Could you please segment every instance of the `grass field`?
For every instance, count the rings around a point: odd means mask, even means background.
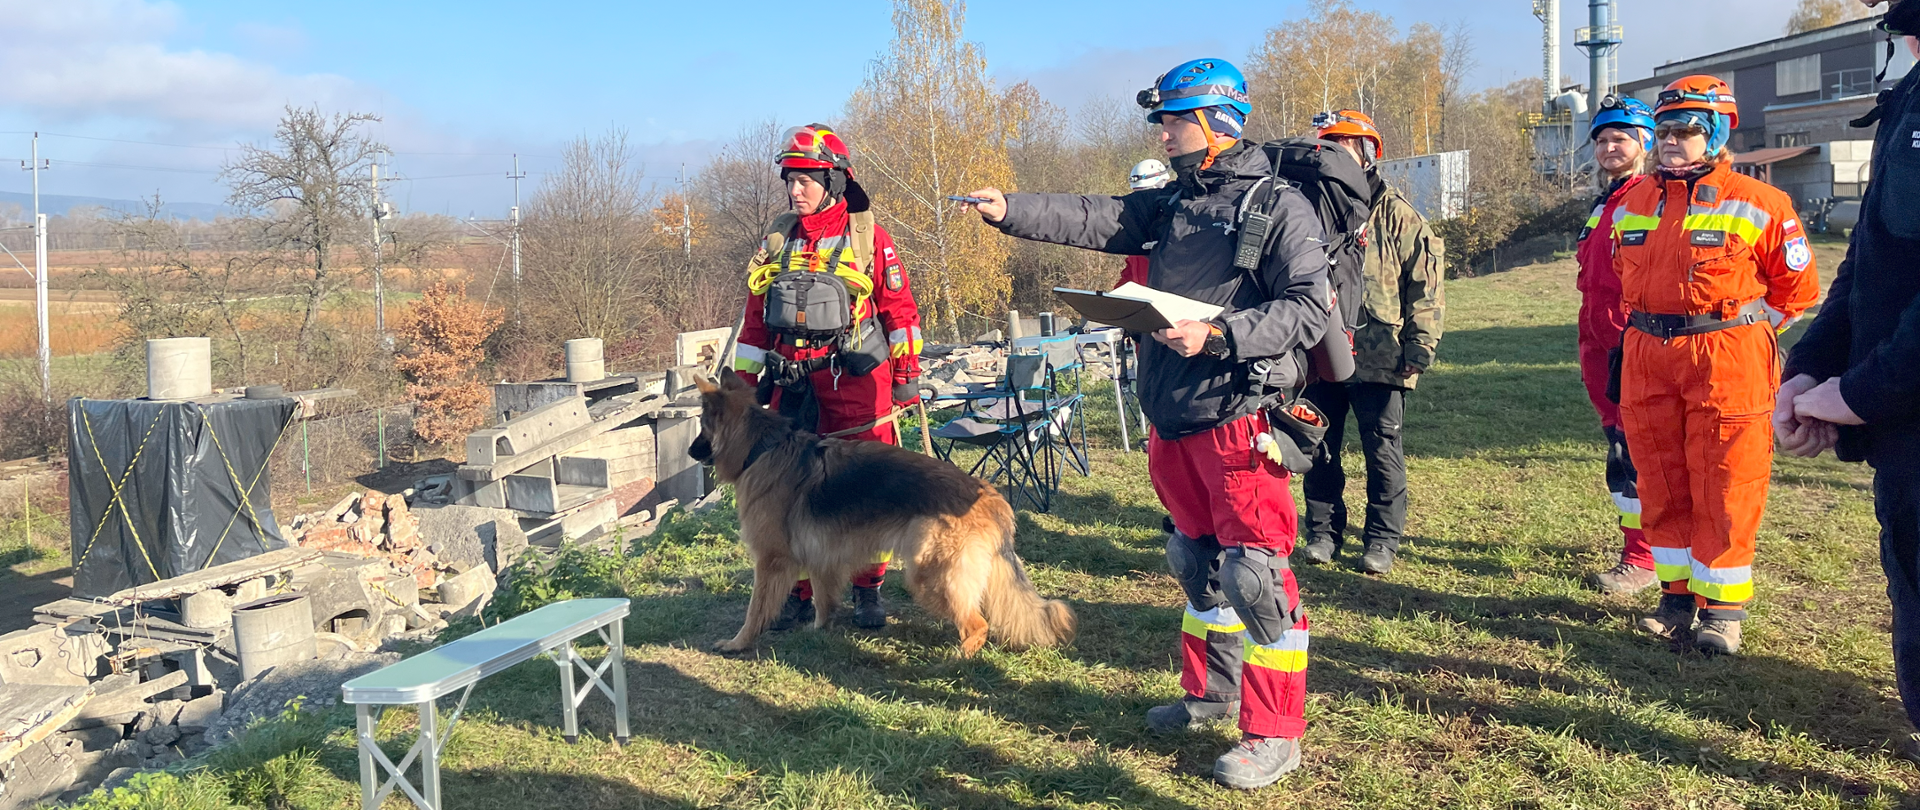
[[[1164,738],[1145,732],[1141,713],[1179,694],[1175,658],[1181,596],[1162,563],[1159,511],[1139,453],[1097,452],[1092,478],[1070,477],[1054,514],[1021,514],[1021,551],[1041,591],[1070,599],[1081,619],[1081,637],[1067,650],[1012,653],[992,647],[970,662],[954,657],[954,633],[906,603],[895,576],[887,585],[897,618],[885,632],[804,631],[767,638],[754,656],[727,658],[706,651],[738,626],[749,576],[725,509],[670,527],[618,559],[573,559],[550,585],[577,593],[624,592],[634,599],[628,654],[635,738],[624,750],[610,742],[611,715],[603,699],[584,709],[585,738],[574,747],[560,740],[552,663],[533,662],[484,682],[454,734],[442,777],[448,807],[1098,808],[1810,808],[1903,806],[1920,787],[1920,773],[1884,747],[1909,731],[1891,682],[1888,625],[1865,469],[1831,461],[1780,460],[1756,566],[1759,592],[1742,657],[1708,659],[1635,634],[1630,628],[1655,597],[1607,598],[1583,588],[1582,577],[1615,561],[1619,540],[1601,482],[1603,448],[1574,367],[1572,268],[1561,263],[1450,284],[1449,328],[1437,366],[1408,403],[1406,435],[1413,499],[1401,565],[1379,579],[1339,566],[1299,571],[1314,629],[1305,766],[1268,790],[1239,794],[1210,784],[1211,760],[1234,739],[1228,727]],[[347,717],[334,711],[289,768],[306,774],[275,806],[350,808],[358,801]],[[380,727],[396,756],[411,738],[414,717],[394,710]],[[227,763],[193,778],[240,784]]]

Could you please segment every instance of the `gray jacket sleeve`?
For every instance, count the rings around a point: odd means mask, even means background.
[[[1155,190],[1132,193],[1124,196],[1018,193],[1006,195],[1007,213],[994,227],[1013,237],[1125,255],[1144,255],[1147,251],[1141,247],[1157,237],[1150,232],[1156,208],[1167,192]]]
[[[1297,348],[1318,345],[1328,327],[1332,305],[1328,271],[1328,245],[1317,217],[1303,196],[1296,193],[1286,195],[1276,211],[1274,243],[1260,272],[1264,302],[1253,307],[1229,311],[1215,320],[1228,339],[1233,356],[1243,361],[1283,355]]]

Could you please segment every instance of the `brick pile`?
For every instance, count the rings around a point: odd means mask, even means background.
[[[435,551],[425,544],[420,535],[418,518],[409,510],[403,495],[387,495],[372,490],[346,499],[327,512],[316,515],[296,529],[297,543],[300,547],[349,553],[364,557],[385,559],[398,571],[413,576],[419,589],[432,588],[439,580],[443,565]]]

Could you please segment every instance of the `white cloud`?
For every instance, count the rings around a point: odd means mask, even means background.
[[[0,19],[9,20],[7,45],[0,53],[0,104],[20,105],[36,115],[73,120],[101,117],[158,119],[178,125],[249,128],[272,124],[286,103],[336,108],[363,94],[348,78],[328,74],[287,75],[270,65],[226,53],[170,47],[166,38],[180,26],[180,11],[170,3],[141,0],[64,0],[58,3],[0,0]]]

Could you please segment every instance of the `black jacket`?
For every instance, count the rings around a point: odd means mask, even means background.
[[[996,227],[1017,237],[1127,255],[1149,255],[1148,286],[1228,308],[1215,322],[1226,335],[1230,353],[1224,360],[1201,355],[1186,359],[1152,338],[1140,341],[1140,392],[1144,412],[1161,437],[1169,440],[1204,431],[1254,412],[1260,404],[1251,396],[1253,361],[1274,358],[1264,383],[1271,388],[1292,389],[1305,375],[1301,349],[1318,344],[1327,326],[1331,306],[1326,245],[1319,221],[1304,195],[1287,187],[1275,211],[1273,246],[1261,267],[1259,284],[1234,267],[1236,206],[1247,189],[1271,171],[1265,151],[1243,143],[1219,155],[1212,166],[1192,178],[1198,190],[1189,192],[1186,182],[1120,196],[1016,193],[1007,196],[1007,214]]]
[[[1920,446],[1920,72],[1918,68],[1880,99],[1881,122],[1875,142],[1870,182],[1848,250],[1818,315],[1791,352],[1785,372],[1788,378],[1804,373],[1822,380],[1839,375],[1841,392],[1849,407],[1868,424],[1842,430],[1838,453],[1843,460],[1912,462],[1907,456]]]

